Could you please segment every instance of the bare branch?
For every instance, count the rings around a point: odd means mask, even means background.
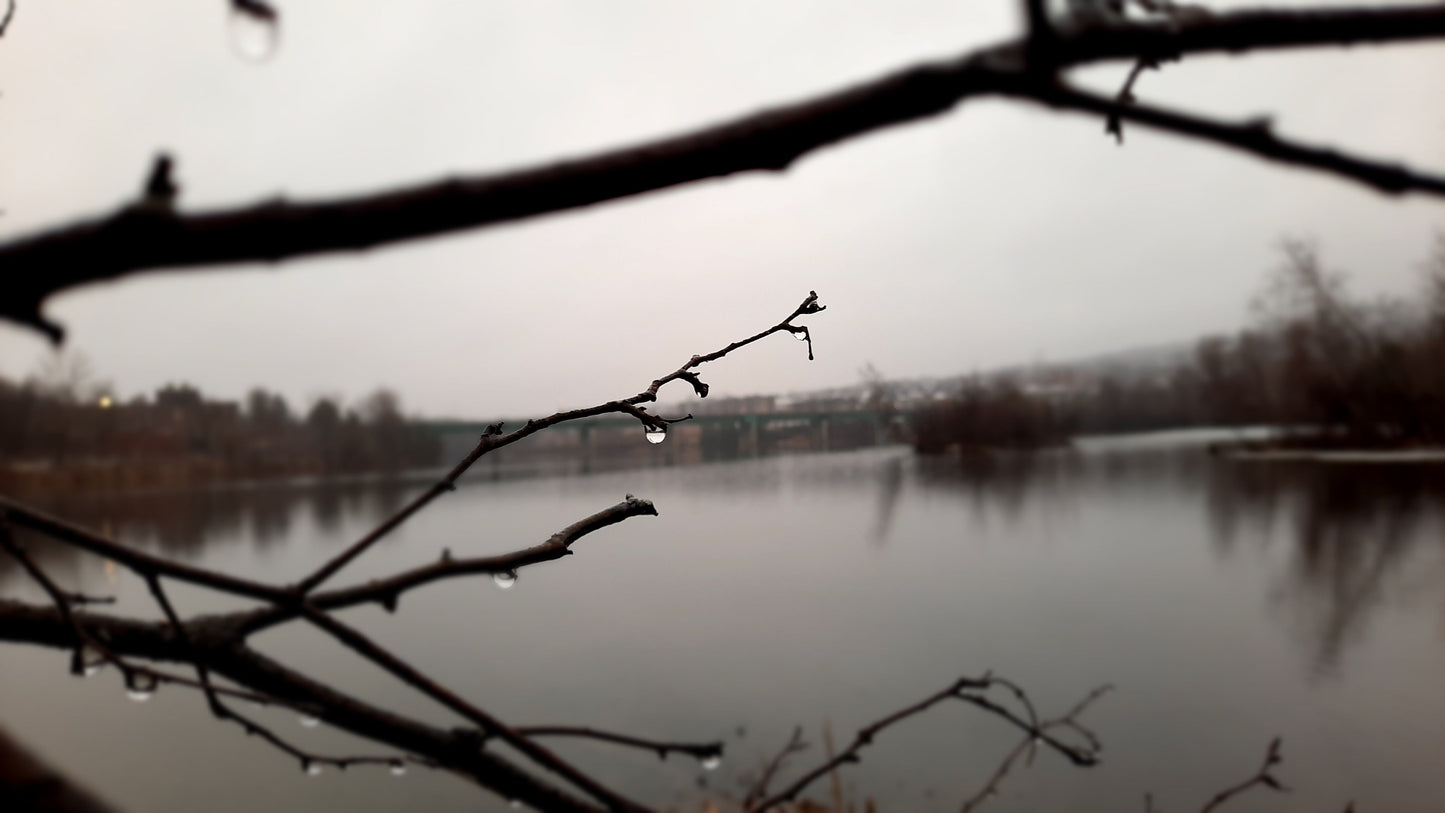
[[[549,750],[544,748],[439,684],[353,628],[310,606],[302,604],[304,618],[359,655],[456,713],[480,727],[484,737],[497,737],[542,767],[565,779],[612,810],[625,811],[641,811],[643,807],[610,790]]]
[[[1288,788],[1284,786],[1270,773],[1270,769],[1282,761],[1279,751],[1282,742],[1277,736],[1270,744],[1265,757],[1256,773],[1246,781],[1218,793],[1202,808],[1201,813],[1209,813],[1233,797],[1246,791],[1257,785],[1263,785],[1280,792],[1287,792]]]
[[[513,729],[517,734],[527,737],[567,737],[584,738],[651,751],[664,760],[670,752],[684,753],[701,760],[721,757],[724,749],[723,742],[699,743],[669,742],[650,740],[629,735],[576,726],[526,726]]]
[[[757,780],[752,786],[744,797],[743,804],[745,809],[750,809],[753,804],[766,796],[770,784],[789,756],[806,750],[808,746],[802,739],[802,726],[795,726],[791,736],[780,751],[767,764]]]
[[[1030,719],[1026,720],[976,692],[985,691],[996,685],[1005,686],[1017,699],[1024,693],[1012,682],[987,674],[981,678],[962,677],[946,688],[918,702],[890,714],[858,731],[852,744],[846,749],[804,775],[786,788],[763,801],[747,807],[748,813],[760,813],[793,800],[809,784],[847,764],[860,762],[859,753],[884,729],[920,713],[945,700],[955,699],[977,706],[1007,721],[1027,734],[1031,746],[1036,741],[1051,747],[1079,766],[1093,766],[1097,761],[1094,750],[1076,747],[1059,741],[1035,721],[1031,705],[1025,696],[1022,700]]]
[[[1130,71],[1116,98],[1116,103],[1120,105],[1132,104],[1136,99],[1133,93],[1133,88],[1144,70],[1157,70],[1161,67],[1157,58],[1145,57],[1139,59]],[[1110,113],[1106,118],[1105,133],[1115,137],[1117,143],[1123,145],[1123,127],[1117,113]]]
[[[420,755],[432,764],[468,777],[508,799],[519,799],[535,809],[594,813],[598,809],[536,779],[497,756],[482,751],[476,734],[438,729],[382,710],[313,680],[231,640],[227,623],[212,617],[187,623],[193,641],[202,648],[211,671],[259,693],[247,697],[300,709],[308,709],[334,727]],[[191,655],[178,639],[156,623],[77,613],[79,622],[116,651],[136,657],[185,663]],[[74,636],[56,608],[40,608],[0,598],[0,640],[69,649]],[[228,692],[217,685],[216,692]]]
[[[2,19],[0,17],[0,37],[3,37],[7,31],[15,15],[17,6],[16,0],[7,0],[6,7],[6,11]]]
[[[1020,758],[1031,756],[1036,749],[1035,737],[1027,736],[1020,741],[1006,756],[987,781],[962,807],[962,813],[971,813],[988,800],[999,793],[1002,782]],[[1043,722],[1039,727],[1043,730],[1066,727],[1080,733],[1088,740],[1093,751],[1097,752],[1101,747],[1095,735],[1077,721],[1078,716],[1091,704],[1113,688],[1109,685],[1104,685],[1093,690],[1068,712],[1060,717]]]
[[[288,602],[290,596],[284,590],[260,583],[146,554],[4,497],[0,497],[0,523],[7,522],[18,527],[23,527],[98,555],[111,559],[144,577],[162,576],[240,596],[276,603]]]
[[[1047,100],[1046,83],[1031,81],[1056,69],[1115,59],[1156,59],[1181,55],[1311,46],[1414,41],[1445,36],[1445,7],[1437,6],[1295,9],[1171,16],[1160,21],[1054,26],[1042,57],[1036,39],[1047,28],[1032,24],[1027,38],[980,49],[952,60],[920,65],[863,84],[666,139],[533,168],[487,176],[449,179],[342,200],[292,204],[280,198],[252,206],[189,215],[139,202],[108,215],[18,238],[0,247],[0,276],[9,295],[0,307],[0,316],[39,329],[58,342],[62,329],[41,315],[42,302],[55,291],[140,270],[282,259],[325,252],[362,249],[565,210],[743,171],[782,171],[808,152],[873,131],[936,115],[973,96],[1001,93]],[[1391,187],[1348,172],[1339,174],[1390,191],[1442,192],[1429,183]],[[1025,0],[1030,23],[1042,20],[1042,3]],[[1174,132],[1231,144],[1194,128],[1174,127]]]
[[[297,584],[292,595],[303,595],[313,590],[437,497],[454,489],[457,481],[474,463],[487,453],[509,445],[552,426],[578,419],[616,412],[631,414],[648,427],[663,428],[671,421],[643,412],[637,405],[655,401],[660,388],[670,381],[685,380],[702,393],[707,390],[693,370],[702,364],[720,359],[732,352],[777,332],[794,331],[793,320],[825,310],[827,306],[819,305],[815,290],[786,318],[772,327],[706,355],[693,357],[679,369],[652,382],[647,389],[629,398],[582,409],[559,412],[545,418],[529,420],[521,427],[509,433],[499,434],[502,428],[497,424],[497,432],[485,431],[476,446],[442,478],[393,515]],[[811,340],[809,336],[809,360],[813,358]]]
[[[1365,184],[1380,192],[1394,195],[1415,190],[1445,196],[1445,177],[1417,172],[1406,166],[1357,157],[1328,148],[1312,147],[1281,139],[1274,135],[1269,118],[1256,119],[1236,124],[1225,124],[1209,119],[1155,107],[1127,104],[1062,86],[1045,90],[1020,90],[1012,94],[1019,98],[1031,98],[1051,106],[1079,110],[1130,121],[1158,130],[1188,136],[1234,148],[1268,160],[1310,169]]]

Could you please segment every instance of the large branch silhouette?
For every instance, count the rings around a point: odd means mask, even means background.
[[[192,213],[176,210],[173,194],[171,157],[159,156],[137,201],[115,212],[21,236],[0,246],[0,282],[6,290],[0,316],[36,328],[58,341],[63,331],[41,314],[45,298],[67,288],[143,270],[279,260],[326,252],[362,249],[566,210],[739,172],[784,170],[808,152],[880,129],[939,114],[972,97],[999,96],[1102,116],[1116,135],[1120,120],[1244,151],[1258,157],[1340,177],[1388,193],[1445,194],[1445,176],[1279,138],[1264,119],[1233,123],[1136,104],[1129,93],[1110,101],[1069,88],[1061,71],[1107,61],[1157,62],[1192,55],[1325,46],[1395,43],[1445,38],[1445,6],[1279,9],[1216,13],[1149,0],[1134,0],[1155,17],[1141,20],[1047,19],[1042,1],[1023,3],[1030,28],[1022,37],[939,62],[923,64],[832,93],[664,139],[536,167],[490,175],[454,177],[337,200],[293,202],[280,198],[238,208]]]

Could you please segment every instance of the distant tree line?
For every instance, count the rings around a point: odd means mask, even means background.
[[[87,469],[109,471],[108,479],[139,483],[153,480],[381,471],[432,465],[440,459],[440,443],[434,434],[403,416],[400,398],[391,390],[381,388],[350,407],[333,398],[318,398],[304,414],[295,413],[282,395],[255,388],[240,402],[210,399],[190,384],[172,384],[123,402],[111,395],[108,385],[91,383],[82,360],[61,357],[21,384],[0,379],[0,467],[13,479],[28,471],[32,480],[46,472]]]
[[[1076,434],[1138,431],[1199,426],[1270,425],[1288,430],[1282,443],[1311,446],[1407,447],[1445,444],[1445,234],[1440,234],[1424,267],[1417,295],[1363,301],[1348,294],[1343,273],[1326,270],[1313,243],[1287,239],[1282,246],[1284,258],[1255,304],[1255,325],[1234,335],[1201,339],[1191,359],[1159,371],[1091,375],[1064,367],[1032,380],[1003,376],[972,379],[951,397],[920,407],[915,415],[917,449],[934,453],[950,448],[1034,448],[1063,444]]]

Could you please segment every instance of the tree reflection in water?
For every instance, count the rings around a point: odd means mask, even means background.
[[[1445,465],[1436,463],[1326,462],[1215,458],[1197,446],[1189,447],[999,454],[925,460],[918,463],[919,485],[932,490],[945,490],[968,500],[980,517],[995,514],[1012,521],[1035,503],[1062,504],[1101,489],[1139,494],[1151,491],[1202,494],[1217,557],[1230,557],[1241,543],[1267,548],[1277,540],[1288,540],[1288,550],[1280,552],[1285,563],[1271,599],[1288,609],[1308,652],[1311,671],[1317,675],[1334,674],[1348,646],[1362,639],[1375,613],[1393,602],[1416,601],[1424,594],[1438,594],[1445,583]],[[1436,599],[1445,608],[1445,595]]]

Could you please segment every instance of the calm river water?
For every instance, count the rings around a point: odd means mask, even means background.
[[[1164,811],[1199,810],[1212,793],[1251,776],[1272,737],[1283,736],[1285,796],[1257,789],[1227,809],[1281,811],[1433,811],[1445,808],[1445,466],[1218,461],[1186,436],[1083,442],[1076,451],[979,462],[917,459],[900,448],[583,475],[471,479],[338,577],[338,586],[435,559],[445,547],[466,555],[518,549],[631,493],[654,500],[661,516],[636,518],[580,540],[571,558],[528,570],[505,592],[486,578],[449,582],[404,597],[397,615],[364,608],[346,616],[446,684],[513,724],[572,723],[660,738],[727,741],[723,767],[706,773],[692,760],[555,740],[556,750],[638,799],[691,811],[710,796],[734,796],[799,723],[813,747],[792,764],[802,768],[821,757],[825,724],[841,747],[858,727],[967,675],[991,669],[1027,687],[1043,715],[1062,712],[1100,683],[1117,687],[1083,716],[1105,743],[1102,766],[1078,770],[1049,754],[1009,778],[989,811],[1141,811],[1146,791]],[[144,704],[129,702],[116,673],[70,678],[65,653],[5,644],[0,654],[0,717],[4,726],[120,808],[133,811],[506,810],[505,802],[449,775],[360,769],[308,778],[285,756],[209,718],[199,695],[169,687]],[[352,483],[75,499],[49,507],[145,548],[248,577],[287,581],[335,554],[420,486]],[[885,811],[958,810],[1017,739],[1001,722],[956,703],[888,731],[843,775],[843,793]],[[318,635],[293,624],[256,639],[259,649],[366,698],[447,726],[454,720]],[[152,614],[143,584],[95,559],[47,551],[48,567],[78,589],[119,595],[118,611]],[[385,751],[276,711],[266,719],[319,752]],[[0,595],[43,599],[9,564],[0,573]],[[177,589],[183,613],[239,606]]]

